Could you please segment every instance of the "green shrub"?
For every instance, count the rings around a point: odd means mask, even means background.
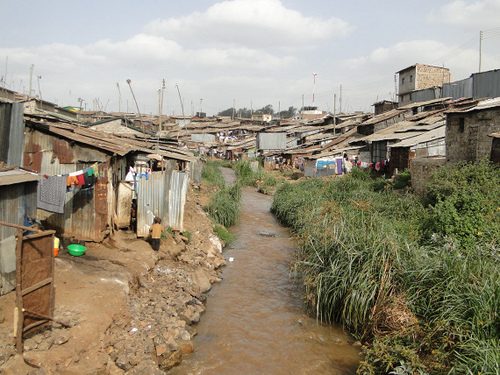
[[[394,189],[401,189],[406,187],[410,185],[411,177],[410,173],[408,170],[404,170],[396,175],[394,178],[394,183],[393,185]]]
[[[426,203],[430,206],[430,215],[425,225],[428,238],[434,234],[451,237],[465,247],[484,245],[487,252],[491,251],[492,247],[500,241],[500,212],[499,208],[500,192],[500,169],[485,161],[478,163],[447,165],[437,170],[431,178],[427,186],[427,192],[425,198]]]

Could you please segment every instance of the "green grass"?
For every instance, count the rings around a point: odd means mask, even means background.
[[[202,177],[208,184],[217,186],[221,187],[224,186],[224,179],[221,171],[220,170],[220,163],[217,161],[207,161],[204,165],[202,172]]]
[[[286,184],[280,187],[275,195],[272,210],[279,220],[292,228],[299,238],[300,248],[295,268],[302,276],[309,308],[323,321],[340,323],[358,338],[367,343],[359,373],[416,373],[494,374],[498,372],[500,355],[498,310],[500,299],[498,236],[491,231],[499,225],[498,206],[499,170],[487,165],[466,167],[460,166],[438,172],[430,184],[430,196],[425,204],[410,193],[395,193],[361,171],[333,180],[310,179],[296,184]],[[456,210],[465,222],[483,223],[486,217],[490,222],[485,225],[487,236],[475,228],[467,232],[467,240],[462,239],[462,221],[451,220]],[[457,204],[453,197],[463,191],[474,192],[467,203],[475,209]],[[493,206],[489,205],[491,192],[496,198],[496,215],[492,215]],[[455,225],[455,232],[440,224],[444,219]],[[480,216],[475,208],[479,202],[485,206]],[[452,204],[453,209],[446,211],[439,206]],[[472,191],[466,186],[479,185]]]
[[[214,230],[215,234],[219,237],[219,239],[223,241],[225,245],[227,245],[231,243],[235,240],[235,238],[234,234],[233,234],[227,230],[227,228],[222,225],[217,224],[214,226]]]

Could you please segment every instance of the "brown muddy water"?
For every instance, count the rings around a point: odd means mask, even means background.
[[[351,345],[352,340],[338,327],[322,325],[305,313],[301,289],[290,277],[290,265],[296,246],[290,236],[289,231],[278,223],[270,212],[271,198],[258,193],[253,188],[244,188],[242,196],[240,223],[230,229],[236,236],[236,241],[225,250],[226,266],[223,274],[224,280],[213,287],[207,300],[207,308],[197,328],[199,334],[195,339],[195,352],[184,360],[180,366],[172,370],[173,374],[317,374],[354,374],[359,360],[359,350]]]

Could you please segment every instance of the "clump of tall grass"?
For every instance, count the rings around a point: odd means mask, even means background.
[[[225,245],[227,245],[234,241],[235,237],[231,232],[227,230],[227,228],[222,225],[218,224],[214,225],[214,230],[215,234],[219,237],[219,239],[223,241]]]
[[[238,220],[240,208],[241,190],[240,185],[236,184],[229,187],[225,186],[221,188],[213,194],[206,208],[206,210],[211,218],[217,223],[227,227],[234,225]]]
[[[317,179],[281,186],[275,195],[272,210],[281,222],[291,227],[300,239],[300,249],[296,268],[302,275],[306,290],[306,299],[314,313],[322,320],[341,323],[357,337],[368,343],[359,371],[363,373],[386,373],[392,370],[396,373],[498,373],[500,355],[498,316],[500,285],[498,249],[498,237],[490,236],[490,242],[472,246],[460,236],[442,228],[433,216],[440,202],[446,202],[459,188],[440,181],[458,172],[442,172],[436,176],[430,193],[436,196],[434,205],[426,206],[411,194],[398,194],[386,189],[374,189],[373,181],[364,173],[356,171],[352,175],[328,181]],[[488,189],[484,194],[497,191],[500,181],[499,174],[488,167],[479,174],[489,176]],[[482,212],[492,221],[489,228],[499,224],[499,216],[489,216],[491,211],[487,209]],[[470,184],[478,170],[468,176],[457,175],[456,179]],[[455,209],[466,216],[468,211],[462,207],[454,205]],[[480,194],[477,199],[486,203],[489,199]]]
[[[208,184],[212,185],[219,186],[219,187],[224,186],[224,179],[221,171],[220,170],[220,163],[216,161],[208,160],[204,165],[202,171],[202,177]]]
[[[247,160],[240,160],[233,165],[233,169],[235,170],[236,176],[239,183],[244,186],[256,186],[256,182],[262,178],[264,173],[261,166],[259,164],[256,170],[253,170],[251,166],[251,162]]]

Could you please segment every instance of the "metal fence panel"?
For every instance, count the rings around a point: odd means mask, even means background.
[[[210,143],[216,142],[215,141],[215,135],[213,134],[206,134],[201,133],[197,134],[191,134],[191,141],[195,142]]]
[[[257,148],[261,150],[286,150],[287,144],[286,133],[258,133],[257,138]]]
[[[165,172],[151,172],[148,177],[139,178],[136,185],[137,193],[137,237],[147,237],[155,216],[162,218],[164,217],[164,211],[166,195],[165,192]]]
[[[472,75],[473,81],[473,97],[475,98],[500,97],[500,68],[495,70],[480,73],[476,73]]]
[[[189,181],[189,175],[184,172],[173,171],[171,177],[169,195],[169,225],[175,230],[183,231],[183,226],[184,210],[186,199]]]
[[[473,82],[472,78],[468,78],[458,81],[449,83],[445,83],[443,86],[442,97],[451,97],[454,99],[465,98],[473,96]]]

